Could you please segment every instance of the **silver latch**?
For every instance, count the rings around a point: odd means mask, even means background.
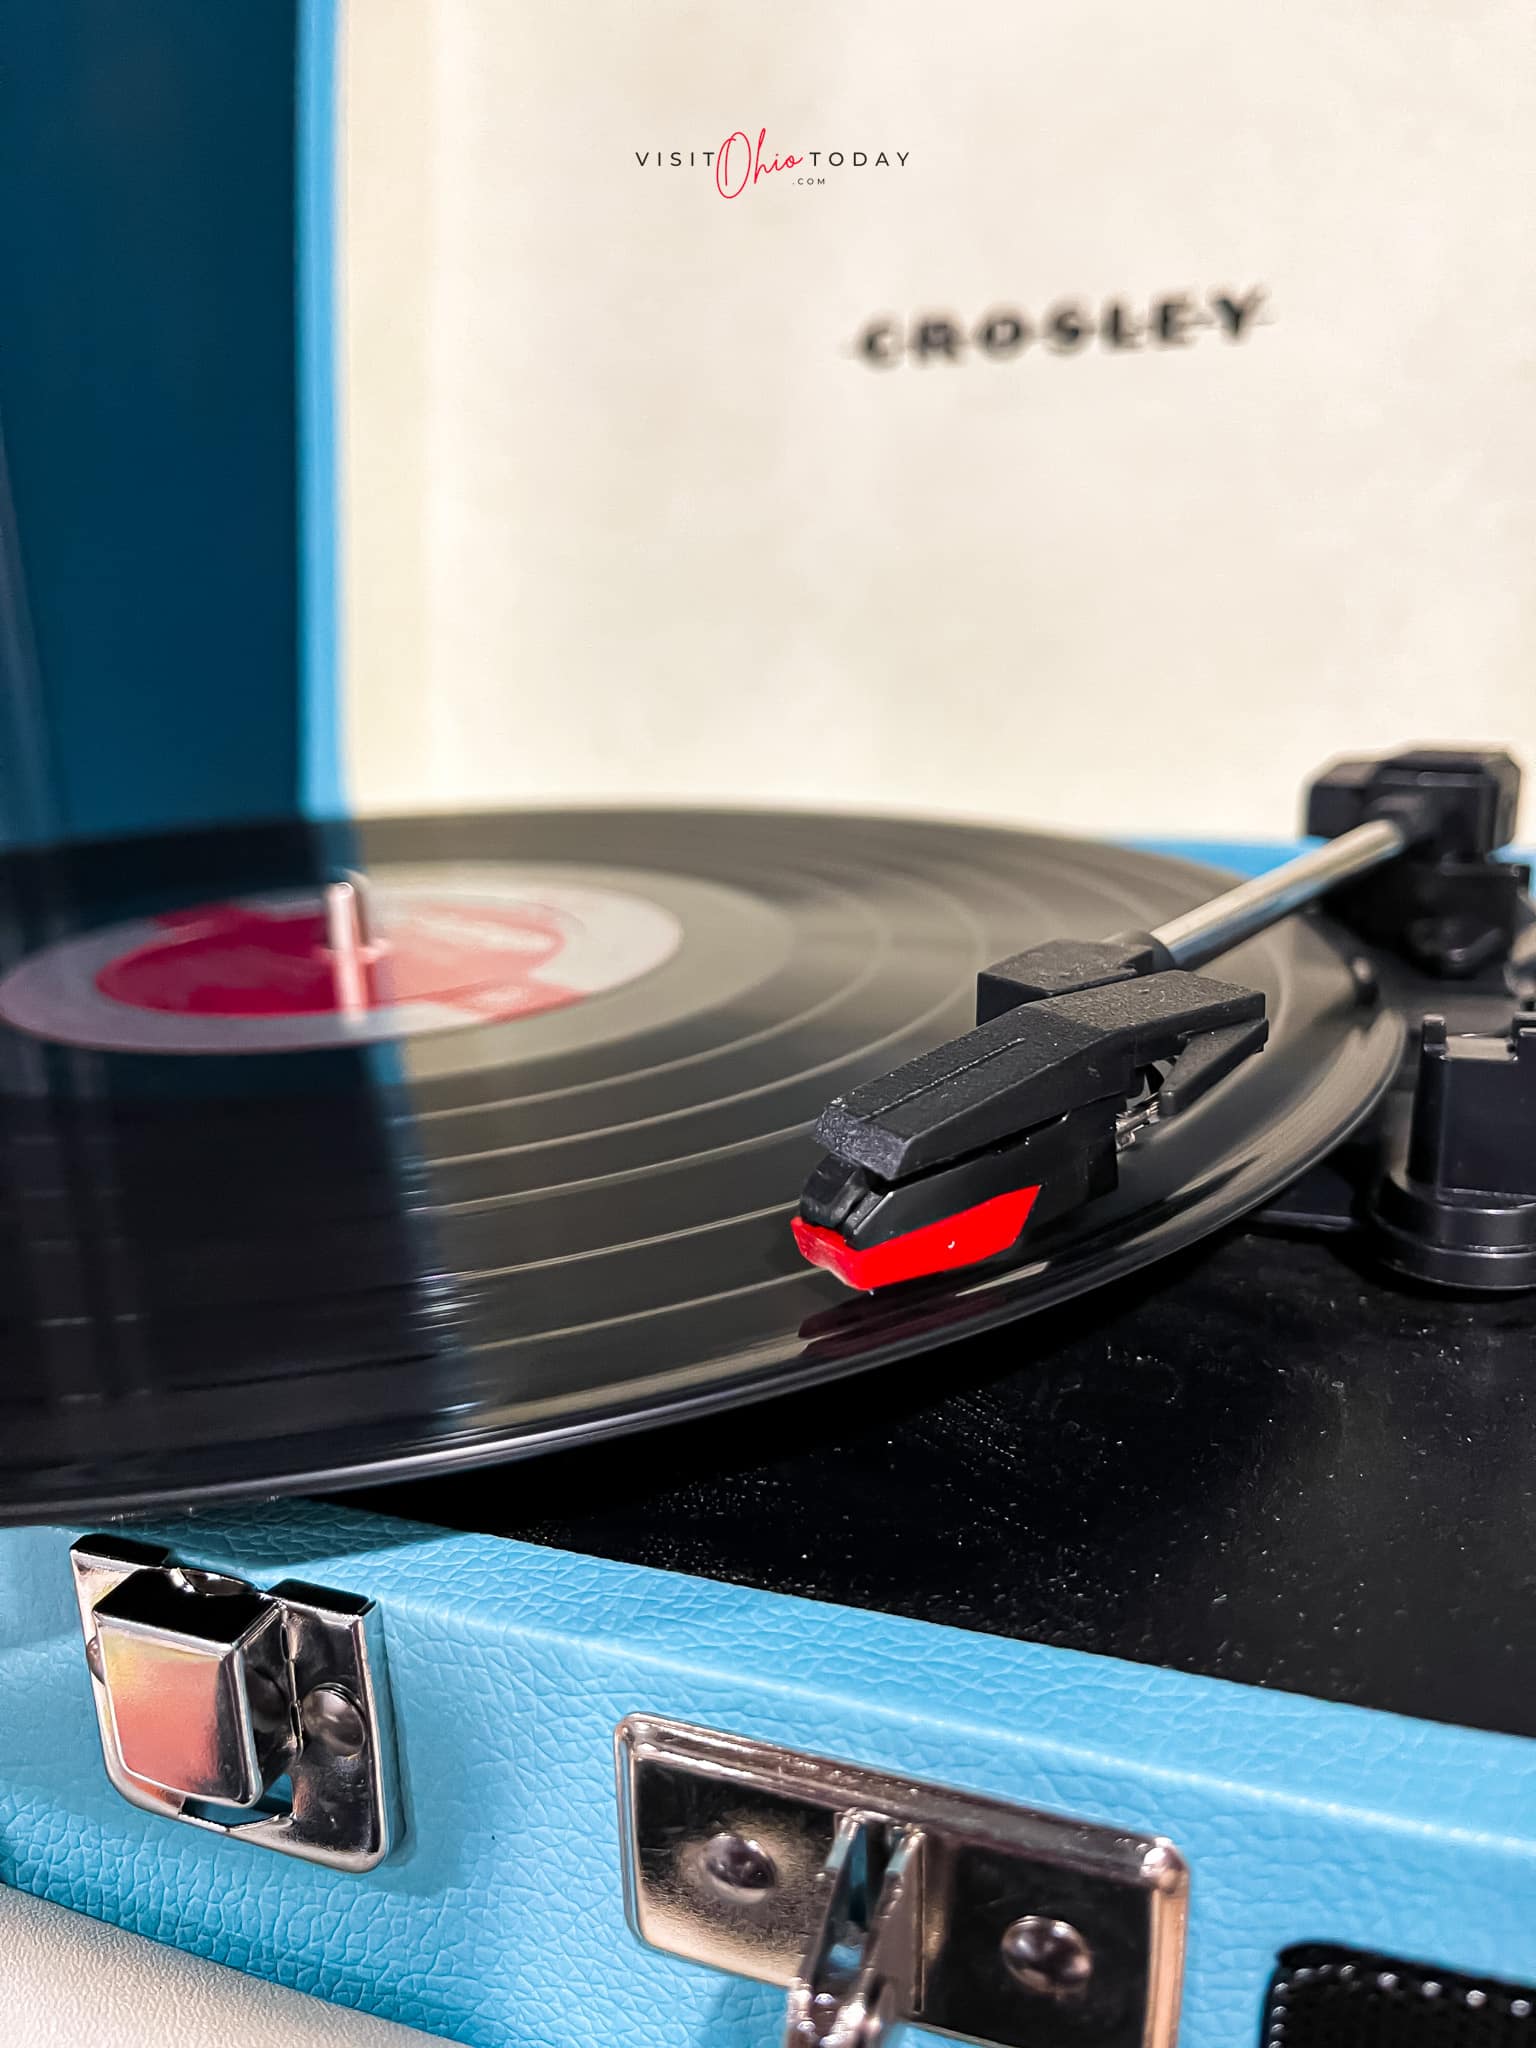
[[[378,1619],[369,1601],[287,1580],[266,1593],[241,1579],[181,1566],[163,1549],[122,1538],[92,1535],[72,1545],[71,1560],[107,1775],[123,1797],[145,1810],[350,1872],[368,1871],[388,1853],[391,1840],[392,1748]]]
[[[645,1716],[631,1716],[616,1732],[627,1913],[632,1929],[650,1945],[698,1962],[788,1988],[784,2048],[874,2048],[903,2020],[993,2048],[1171,2048],[1177,2034],[1188,1897],[1188,1868],[1170,1843]]]

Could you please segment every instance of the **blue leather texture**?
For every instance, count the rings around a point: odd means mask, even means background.
[[[0,1534],[0,1879],[166,1942],[481,2048],[777,2048],[778,1994],[645,1949],[626,1930],[621,1899],[612,1759],[612,1729],[627,1712],[647,1710],[1172,1838],[1193,1868],[1183,2048],[1231,2048],[1257,2040],[1262,1991],[1277,1949],[1318,1937],[1514,1978],[1536,1978],[1536,1744],[1170,1673],[334,1509],[273,1504],[156,1525],[186,1559],[270,1582],[289,1574],[374,1596],[383,1609],[407,1811],[407,1836],[389,1862],[363,1879],[336,1875],[142,1814],[116,1798],[102,1772],[62,1529]],[[806,1532],[806,1543],[835,1541],[835,1520]]]

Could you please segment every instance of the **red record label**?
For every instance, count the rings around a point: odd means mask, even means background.
[[[511,1020],[580,1003],[647,973],[673,955],[682,933],[676,916],[652,901],[613,890],[457,869],[450,881],[373,884],[351,920],[349,903],[319,892],[296,892],[207,903],[105,928],[40,950],[0,981],[0,1015],[34,1035],[100,1049],[229,1053],[334,1047]]]

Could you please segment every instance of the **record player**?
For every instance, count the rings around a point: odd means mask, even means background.
[[[16,206],[4,347],[6,800],[0,1014],[5,1311],[0,1433],[0,1879],[161,1941],[472,2046],[972,2040],[1012,2048],[1521,2041],[1536,2029],[1536,1667],[1529,1630],[1529,1362],[1536,1321],[1536,958],[1508,754],[1423,745],[1323,766],[1303,801],[1309,849],[1093,842],[956,822],[760,809],[544,808],[379,820],[349,817],[338,763],[329,346],[330,23],[308,7],[89,13],[88,37],[28,26],[21,156],[48,200]],[[100,76],[153,61],[155,119],[105,128],[84,118]],[[167,333],[200,335],[162,404]],[[97,334],[87,386],[60,373]]]

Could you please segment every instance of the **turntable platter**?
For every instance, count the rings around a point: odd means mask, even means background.
[[[1210,870],[1110,846],[958,824],[768,812],[590,809],[351,826],[345,866],[367,870],[383,968],[351,1003],[332,1000],[324,976],[324,879],[339,870],[326,836],[244,830],[9,857],[0,1022],[4,1139],[0,1514],[18,1521],[228,1494],[331,1487],[484,1462],[748,1399],[932,1346],[1066,1299],[1191,1242],[1263,1201],[1347,1134],[1392,1078],[1403,1030],[1395,1014],[1362,1003],[1346,959],[1319,921],[1295,917],[1231,955],[1221,971],[1266,993],[1272,1036],[1265,1054],[1126,1158],[1117,1192],[1025,1239],[1011,1259],[874,1296],[852,1295],[798,1257],[787,1223],[816,1150],[809,1128],[828,1099],[968,1027],[978,966],[1047,937],[1150,927],[1212,892]]]

